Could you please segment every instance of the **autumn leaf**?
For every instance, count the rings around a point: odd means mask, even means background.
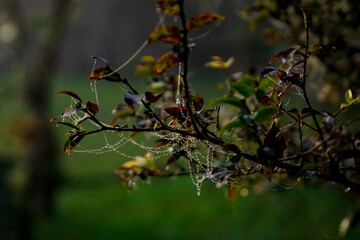
[[[227,69],[233,64],[234,60],[234,58],[233,57],[229,58],[226,62],[222,60],[223,59],[217,56],[213,56],[212,59],[213,61],[208,62],[204,65],[207,67],[209,67],[217,69]]]
[[[149,92],[145,92],[145,99],[146,99],[148,103],[154,103],[158,101],[161,97],[162,95],[158,93],[154,95],[153,93]]]
[[[170,15],[174,16],[179,15],[180,9],[180,7],[178,3],[178,0],[155,0],[155,2],[160,9],[167,14]]]
[[[124,99],[127,105],[132,112],[136,104],[142,100],[143,99],[143,95],[138,95],[128,92],[127,91],[124,95]]]
[[[157,74],[161,74],[176,66],[180,61],[180,58],[176,57],[174,53],[172,51],[167,53],[166,53],[158,59],[155,65],[155,71]]]
[[[162,42],[176,44],[181,42],[182,40],[180,33],[180,31],[176,26],[172,25],[164,25],[156,28],[150,35],[148,39],[148,44],[152,43],[150,42],[160,41]]]
[[[117,73],[112,71],[110,67],[111,66],[106,66],[97,69],[92,72],[89,77],[88,80],[94,79],[96,81],[104,79],[105,80],[113,82],[123,82],[123,80],[120,75],[120,74]]]
[[[81,103],[82,103],[82,101],[80,97],[76,94],[75,93],[70,91],[62,90],[63,91],[58,91],[57,94],[65,94],[70,96],[75,99]]]
[[[89,101],[87,101],[86,106],[86,107],[92,114],[96,115],[99,111],[99,106],[95,103],[93,103]]]
[[[270,65],[277,60],[281,58],[283,63],[288,61],[288,60],[292,58],[297,51],[303,47],[301,46],[295,46],[284,50],[277,54],[273,57],[271,59],[268,63],[268,67]]]
[[[199,28],[203,27],[212,23],[218,22],[226,19],[226,17],[219,14],[213,13],[202,13],[193,17],[189,20],[187,24],[187,28],[189,32]]]
[[[142,56],[141,58],[141,62],[140,64],[136,66],[135,73],[134,71],[135,76],[142,77],[147,77],[154,76],[155,74],[155,70],[154,68],[156,59],[151,56]]]

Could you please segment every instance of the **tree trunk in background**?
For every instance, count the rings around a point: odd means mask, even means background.
[[[19,88],[22,92],[22,103],[30,114],[24,117],[24,126],[19,126],[20,132],[19,138],[27,138],[23,141],[27,141],[25,161],[26,177],[24,194],[20,204],[16,206],[16,211],[11,213],[13,219],[15,214],[16,226],[9,230],[12,236],[16,235],[15,239],[32,239],[32,227],[36,219],[50,216],[54,206],[54,199],[57,188],[59,184],[59,177],[60,173],[54,147],[58,145],[48,122],[50,102],[49,92],[53,78],[58,58],[58,53],[60,49],[59,45],[65,30],[68,26],[73,7],[73,0],[50,0],[50,19],[45,19],[49,25],[49,31],[46,36],[34,42],[28,41],[30,32],[26,22],[26,14],[21,12],[22,2],[15,0],[7,0],[2,3],[6,9],[9,19],[16,23],[20,33],[14,45],[15,50],[18,63],[25,63],[27,70],[24,78]],[[0,199],[0,207],[5,207],[10,200],[5,197]],[[5,213],[0,213],[0,236],[3,218]],[[31,60],[29,54],[34,51],[36,47],[36,53]],[[14,160],[14,168],[17,161],[18,160]],[[4,200],[3,205],[1,201]]]

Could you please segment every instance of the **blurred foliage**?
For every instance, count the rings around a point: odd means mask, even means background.
[[[336,49],[336,53],[330,55],[328,49],[322,49],[311,61],[311,74],[315,76],[314,80],[318,89],[321,89],[318,99],[327,99],[334,103],[338,102],[342,96],[341,92],[345,91],[349,88],[354,89],[359,93],[360,84],[358,80],[360,73],[360,31],[359,27],[360,17],[360,5],[359,1],[353,0],[331,0],[327,1],[319,0],[314,1],[302,0],[285,1],[281,0],[256,0],[247,10],[243,10],[240,14],[243,18],[249,21],[249,29],[254,30],[261,27],[264,37],[269,44],[273,44],[279,42],[285,42],[291,45],[302,45],[306,36],[301,15],[301,9],[306,9],[310,11],[312,20],[311,21],[310,30],[311,42],[315,45],[332,47]]]

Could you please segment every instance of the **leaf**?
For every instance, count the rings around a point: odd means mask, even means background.
[[[282,62],[284,63],[291,59],[298,50],[304,46],[295,46],[284,50],[277,54],[273,57],[272,57],[268,63],[268,66],[272,64],[274,62],[280,58],[282,58]]]
[[[95,103],[93,103],[89,101],[87,101],[86,106],[86,107],[92,114],[96,115],[99,111],[99,106]]]
[[[275,107],[269,106],[271,107],[265,107],[260,109],[256,112],[254,113],[253,118],[254,121],[259,124],[268,119],[271,119],[272,116],[277,113],[277,108]]]
[[[125,92],[124,97],[124,99],[128,107],[131,111],[133,110],[136,104],[142,100],[144,96],[142,95],[136,95],[132,93],[128,92]]]
[[[162,94],[158,93],[154,95],[153,93],[149,92],[145,92],[145,99],[146,99],[148,103],[154,103],[156,102],[161,98]]]
[[[119,167],[115,169],[115,172],[118,172],[126,170],[131,170],[142,171],[142,165],[139,161],[133,160],[131,161],[125,162],[124,164]]]
[[[235,90],[246,98],[250,97],[255,91],[255,88],[241,83],[235,83],[233,84],[232,85],[232,86]]]
[[[243,127],[248,125],[248,122],[241,120],[237,121],[235,121],[227,123],[227,124],[222,127],[219,133],[221,135],[226,131],[236,127]]]
[[[214,99],[211,100],[209,106],[210,107],[216,106],[222,104],[229,104],[234,106],[243,110],[245,109],[245,106],[243,102],[241,102],[239,98],[232,96],[227,96],[223,97]]]
[[[180,57],[179,59],[172,51],[167,53],[166,53],[158,59],[155,65],[155,70],[156,74],[161,74],[176,66],[180,61]]]
[[[270,75],[271,74],[278,72],[278,69],[274,67],[267,67],[263,69],[260,74],[260,79],[262,79]]]
[[[106,65],[109,66],[111,66],[111,62],[104,58],[97,57],[95,56],[91,56],[91,58],[93,58],[102,62]]]
[[[64,146],[64,154],[68,153],[71,150],[85,137],[85,134],[83,133],[78,133],[78,134],[74,136],[74,135],[69,136],[66,140]]]
[[[176,26],[172,25],[164,25],[156,28],[150,35],[147,42],[149,44],[152,42],[159,41],[167,43],[177,44],[181,42],[182,40],[180,33],[180,31]]]
[[[150,77],[155,75],[155,68],[154,70],[155,63],[155,59],[151,56],[142,56],[141,58],[141,62],[140,64],[136,66],[135,73],[134,71],[135,76],[142,77]]]
[[[351,89],[348,89],[345,94],[345,98],[346,102],[350,104],[353,100],[353,97]]]
[[[252,75],[246,74],[242,76],[237,79],[235,83],[238,84],[242,84],[252,87],[256,87],[257,85],[257,83],[255,79]]]
[[[217,69],[228,69],[233,63],[235,58],[231,57],[225,62],[219,57],[218,56],[214,56],[212,57],[213,61],[208,62],[204,65],[207,67],[209,67]]]
[[[187,28],[189,32],[200,28],[213,23],[221,21],[226,19],[226,17],[219,14],[213,13],[202,13],[197,15],[196,15],[190,19],[187,23]]]
[[[75,99],[81,103],[82,103],[82,101],[80,97],[78,95],[71,91],[61,90],[63,91],[58,91],[57,94],[65,94],[70,96]]]
[[[115,82],[123,82],[123,80],[120,75],[120,74],[117,73],[112,71],[110,67],[111,66],[106,66],[97,69],[92,72],[89,77],[88,80],[93,79],[96,81],[103,79],[108,81]]]
[[[190,102],[192,102],[195,111],[201,111],[203,108],[204,104],[204,100],[201,94],[198,93],[194,96],[190,95]]]
[[[171,107],[163,109],[165,111],[170,115],[177,118],[180,117],[181,113],[181,108],[179,107]]]
[[[67,121],[61,121],[56,123],[60,124],[65,125],[70,127],[74,129],[80,130],[79,126],[78,126],[71,122]]]
[[[160,9],[167,14],[170,15],[174,16],[179,15],[180,9],[180,7],[178,3],[178,0],[155,0],[155,2]]]

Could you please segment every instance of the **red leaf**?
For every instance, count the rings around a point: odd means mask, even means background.
[[[110,67],[111,66],[106,66],[97,69],[91,73],[88,79],[88,80],[93,79],[94,79],[97,81],[102,79],[113,82],[123,82],[123,80],[120,75],[120,74],[117,73],[112,71]],[[109,75],[110,74],[112,75]]]
[[[274,62],[280,58],[282,58],[283,63],[284,62],[286,62],[291,58],[292,58],[294,54],[298,51],[298,49],[302,48],[302,46],[295,46],[284,50],[277,54],[269,61],[268,65],[270,65]]]
[[[181,108],[179,107],[172,107],[163,109],[165,111],[170,115],[177,118],[181,115]]]
[[[161,97],[162,95],[158,93],[158,94],[153,95],[153,93],[149,92],[145,92],[145,96],[146,100],[150,103],[154,103],[158,101]]]
[[[181,60],[177,57],[175,55],[173,52],[169,52],[167,53],[166,53],[158,59],[155,65],[155,71],[157,74],[161,74],[176,66],[180,61]]]
[[[76,94],[75,93],[70,91],[62,90],[63,91],[58,91],[57,94],[65,94],[70,96],[74,98],[80,102],[81,104],[82,102],[82,101],[80,97]]]
[[[178,0],[155,0],[155,2],[160,9],[164,12],[169,15],[174,15],[172,16],[179,15],[180,9],[180,7],[178,3]]]
[[[176,44],[181,42],[182,40],[179,29],[176,26],[172,25],[163,25],[165,26],[160,26],[153,31],[150,35],[148,39],[148,44],[155,41],[159,41],[163,42]]]
[[[218,14],[212,13],[202,13],[193,17],[189,20],[187,24],[187,28],[189,32],[194,30],[216,22],[221,21],[226,19],[226,17]]]
[[[86,107],[92,114],[96,115],[99,111],[99,106],[95,103],[93,103],[89,101],[86,103]]]

